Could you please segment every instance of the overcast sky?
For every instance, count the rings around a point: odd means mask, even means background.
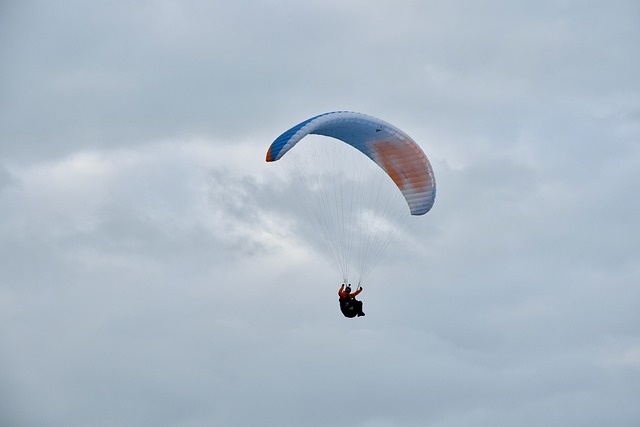
[[[9,427],[214,426],[495,427],[640,426],[640,72],[640,4],[636,1],[421,1],[385,0],[259,1],[4,1],[0,5],[0,424]],[[327,258],[293,224],[306,222],[283,191],[276,191],[272,165],[264,162],[267,147],[283,130],[313,115],[332,110],[354,110],[382,118],[405,130],[424,148],[434,168],[439,191],[434,208],[414,226],[411,240],[398,241],[368,278],[362,296],[367,317],[350,320],[340,316],[336,293],[340,278]]]

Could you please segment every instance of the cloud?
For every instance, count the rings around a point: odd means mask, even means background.
[[[545,2],[529,5],[503,1],[475,2],[309,2],[176,3],[151,1],[128,4],[68,2],[4,3],[0,15],[0,54],[7,58],[0,87],[0,339],[0,409],[6,425],[273,425],[322,426],[346,420],[357,426],[574,425],[637,425],[638,272],[636,184],[639,180],[637,5],[633,2]],[[291,182],[263,157],[270,142],[286,128],[317,113],[340,109],[361,111],[395,123],[422,145],[434,166],[439,191],[434,209],[403,233],[364,284],[365,318],[349,322],[338,314],[336,273],[309,226],[309,218],[291,195]]]

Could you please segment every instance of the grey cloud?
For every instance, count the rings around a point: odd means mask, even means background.
[[[354,426],[636,425],[640,358],[638,302],[638,110],[638,5],[634,2],[467,2],[311,2],[165,3],[151,1],[129,4],[66,2],[4,2],[0,16],[0,52],[4,58],[0,102],[0,341],[0,417],[5,425],[40,425],[321,426],[349,420]],[[434,166],[439,189],[435,207],[393,246],[364,286],[365,318],[349,323],[337,310],[337,278],[289,187],[263,160],[266,147],[282,130],[314,114],[344,108],[372,114],[402,127],[423,146]]]
[[[5,168],[1,166],[0,167],[0,191],[1,191],[5,188],[11,185],[15,182],[10,172]]]

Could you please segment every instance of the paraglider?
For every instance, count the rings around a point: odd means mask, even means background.
[[[362,309],[363,301],[357,301],[355,297],[361,293],[363,289],[360,285],[359,289],[352,293],[350,284],[345,287],[345,284],[342,284],[338,292],[339,298],[340,307],[341,311],[344,316],[349,318],[365,316],[365,314]]]
[[[349,283],[349,276],[355,268],[358,273],[358,290],[354,294],[361,292],[361,283],[384,253],[389,243],[409,223],[409,218],[423,215],[431,209],[435,200],[436,188],[433,170],[424,152],[408,134],[391,124],[366,114],[346,111],[334,111],[314,116],[294,126],[280,135],[270,146],[266,155],[266,162],[277,162],[288,153],[291,159],[288,163],[293,171],[291,182],[294,190],[325,243],[327,252],[342,273],[342,283]],[[354,317],[362,312],[362,303],[355,300]],[[321,136],[320,140],[314,140],[313,134]]]

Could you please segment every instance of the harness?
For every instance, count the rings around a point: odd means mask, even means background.
[[[353,299],[349,297],[345,297],[347,298],[339,298],[341,312],[342,312],[345,317],[355,317],[357,314],[355,305],[353,303]]]

